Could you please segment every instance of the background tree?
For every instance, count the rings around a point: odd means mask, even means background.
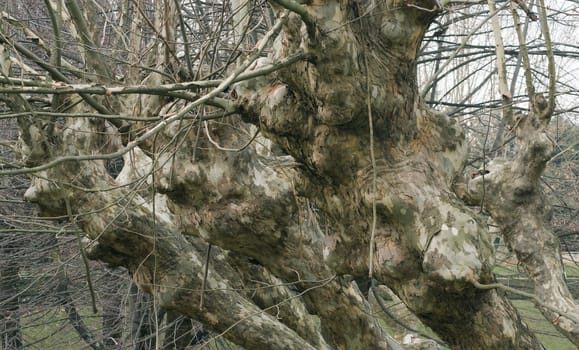
[[[13,148],[19,160],[6,159],[2,175],[30,174],[32,182],[23,197],[38,204],[42,215],[75,223],[83,235],[71,238],[90,284],[95,278],[86,257],[126,268],[136,284],[154,298],[152,310],[133,308],[129,316],[153,321],[153,330],[167,312],[185,315],[244,348],[332,349],[397,348],[397,344],[384,333],[365,298],[377,284],[387,285],[406,306],[453,348],[541,348],[535,336],[529,331],[493,276],[493,250],[482,214],[490,215],[535,285],[535,298],[544,315],[572,342],[579,345],[577,307],[565,284],[557,240],[549,224],[550,212],[539,179],[555,148],[547,133],[555,108],[554,55],[571,57],[550,43],[545,6],[499,5],[517,27],[519,6],[528,18],[540,20],[537,48],[544,48],[547,66],[531,65],[528,31],[519,30],[518,56],[507,59],[493,7],[443,2],[300,2],[288,1],[215,3],[137,0],[125,2],[89,1],[44,1],[43,7],[9,2],[2,16],[2,78],[6,118],[14,118],[20,129],[20,140]],[[478,22],[458,46],[449,24]],[[66,309],[84,340],[94,347],[104,346]],[[494,42],[471,40],[488,21],[494,28]],[[162,340],[158,331],[147,330],[136,338],[158,343]],[[30,23],[14,16],[28,8],[37,12]],[[501,99],[489,104],[483,101],[499,86]],[[468,159],[468,143],[481,145],[479,153]],[[526,93],[517,90],[518,71],[525,77]],[[537,99],[537,81],[545,82],[544,100]],[[436,103],[453,109],[434,111],[426,102]],[[558,99],[572,101],[575,86]],[[513,110],[521,102],[530,102],[530,109]],[[121,334],[105,331],[116,345]],[[419,77],[417,68],[420,60],[428,65]],[[451,64],[472,69],[472,74],[452,68]],[[507,74],[512,74],[512,88],[505,90]],[[105,329],[122,317],[112,314]],[[573,153],[576,145],[570,145],[558,152]],[[558,80],[564,86],[577,83]]]

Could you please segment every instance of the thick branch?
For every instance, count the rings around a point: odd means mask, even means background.
[[[553,148],[552,142],[546,134],[548,119],[544,119],[532,112],[525,116],[521,114],[514,128],[520,144],[516,159],[512,161],[495,160],[486,167],[489,173],[470,180],[465,195],[467,199],[478,201],[482,200],[484,192],[485,207],[500,227],[509,248],[515,252],[520,263],[524,268],[534,285],[534,293],[541,302],[539,306],[545,317],[575,344],[579,345],[579,325],[573,320],[552,310],[560,310],[562,314],[579,314],[579,309],[569,291],[564,279],[558,240],[549,223],[551,216],[551,209],[541,188],[539,180],[546,163],[550,159]]]
[[[106,58],[99,52],[99,48],[94,43],[85,19],[79,6],[77,0],[65,0],[64,3],[70,14],[72,20],[79,34],[81,42],[83,46],[86,58],[86,62],[90,68],[94,70],[104,81],[110,81],[112,76],[111,70],[106,63],[107,62]]]
[[[240,288],[234,272],[223,263],[211,265],[207,282],[206,298],[202,310],[198,307],[203,278],[205,245],[197,238],[186,239],[163,217],[155,213],[138,198],[121,189],[104,192],[79,192],[78,188],[94,188],[113,187],[102,167],[95,163],[86,163],[70,162],[64,166],[53,169],[51,174],[65,181],[70,174],[69,183],[76,186],[60,193],[69,198],[77,219],[77,223],[90,238],[107,247],[116,256],[125,257],[113,261],[126,263],[140,287],[153,294],[163,307],[169,308],[199,320],[234,342],[251,349],[316,349],[292,330],[264,312],[234,290]],[[49,193],[37,192],[38,200],[42,201]],[[211,258],[219,261],[224,259],[218,255]]]
[[[290,54],[299,47],[316,58],[310,62],[294,65],[279,73],[278,80],[258,79],[237,85],[236,90],[247,107],[246,120],[258,124],[264,134],[303,165],[304,171],[297,173],[296,191],[319,209],[326,230],[324,260],[337,274],[368,275],[367,257],[372,219],[372,203],[376,202],[377,220],[374,277],[394,290],[413,312],[434,329],[452,346],[458,348],[540,348],[538,341],[523,324],[512,305],[500,293],[476,290],[472,281],[492,281],[489,246],[485,231],[474,214],[465,209],[457,199],[448,195],[452,183],[464,164],[466,145],[462,130],[443,115],[436,114],[423,107],[419,101],[415,77],[417,45],[433,14],[413,7],[391,11],[378,3],[366,6],[359,6],[348,13],[336,10],[330,22],[318,21],[321,32],[327,32],[327,36],[321,36],[319,46],[309,47],[299,35],[301,24],[290,21],[274,56]],[[368,107],[371,111],[372,122],[376,143],[376,189],[373,191],[369,136]],[[329,4],[311,8],[315,17],[323,18]],[[509,334],[492,328],[491,324],[507,324],[515,331]],[[351,14],[356,20],[349,26],[334,25],[349,22]],[[363,52],[368,52],[368,65],[363,64]],[[369,108],[366,98],[370,94]]]

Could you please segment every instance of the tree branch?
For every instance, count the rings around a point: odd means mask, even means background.
[[[54,80],[64,82],[70,84],[70,80],[63,74],[58,70],[51,65],[47,63],[32,52],[20,44],[9,39],[2,33],[0,33],[0,41],[14,48],[25,56],[33,61],[47,71],[51,75]],[[81,97],[91,106],[100,113],[105,114],[111,114],[112,112],[107,108],[103,105],[97,102],[92,96],[85,94],[81,94]]]
[[[50,83],[34,80],[0,77],[0,83],[8,84],[12,84],[12,87],[0,87],[0,93],[9,94],[31,93],[48,94],[69,94],[74,93],[83,94],[106,95],[141,94],[163,95],[170,91],[193,90],[197,90],[206,88],[217,87],[224,83],[224,80],[203,80],[169,84],[165,84],[154,86],[135,85],[129,86],[108,86],[97,84],[74,84],[70,83],[62,84]],[[229,81],[225,87],[233,83],[243,81],[270,74],[307,58],[304,53],[298,52],[283,59],[277,62],[265,65],[251,71],[238,74]]]
[[[313,40],[315,36],[315,28],[316,30],[315,20],[309,13],[307,8],[292,0],[269,0],[278,5],[299,15],[306,26],[309,38]]]
[[[80,40],[83,46],[86,57],[86,62],[100,77],[106,81],[112,81],[112,76],[111,71],[107,64],[107,61],[103,55],[99,53],[99,49],[93,41],[89,32],[86,21],[78,5],[77,0],[65,0],[64,2],[71,16],[71,18],[80,36]]]
[[[555,106],[556,84],[556,77],[554,57],[549,28],[544,0],[539,0],[539,16],[541,27],[541,31],[543,35],[547,54],[548,66],[548,74],[549,80],[548,89],[547,106],[542,110],[538,111],[541,115],[540,119],[549,120],[554,112]]]

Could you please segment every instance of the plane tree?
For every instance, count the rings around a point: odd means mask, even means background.
[[[549,62],[546,96],[536,94],[523,43],[520,47],[525,69],[530,110],[523,113],[509,113],[511,95],[500,84],[504,123],[518,140],[516,157],[491,162],[475,174],[463,174],[469,151],[464,130],[456,120],[425,105],[416,67],[425,34],[433,22],[459,4],[443,1],[296,1],[188,3],[175,1],[87,2],[44,1],[52,31],[38,31],[6,13],[2,13],[0,93],[20,128],[19,162],[2,166],[1,175],[29,174],[32,182],[24,197],[38,205],[44,215],[69,219],[83,231],[83,255],[128,269],[135,282],[164,308],[190,317],[240,346],[251,349],[395,349],[400,347],[381,329],[366,299],[377,284],[387,285],[422,322],[433,329],[452,349],[541,349],[541,345],[493,278],[493,251],[481,213],[468,205],[478,205],[494,219],[535,286],[534,297],[545,316],[570,340],[579,346],[578,309],[563,279],[558,241],[549,225],[550,211],[539,180],[554,147],[545,132],[555,108],[555,74],[545,6],[541,0],[536,14],[522,5],[528,16],[538,17]],[[361,291],[355,280],[369,279],[369,288]],[[496,57],[502,55],[498,35]],[[110,170],[122,162],[120,173]],[[500,74],[506,67],[497,59]]]

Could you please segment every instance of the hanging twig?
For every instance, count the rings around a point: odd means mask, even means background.
[[[91,276],[89,263],[88,258],[81,239],[79,231],[75,230],[74,232],[76,237],[77,243],[78,243],[82,259],[85,267],[85,271],[87,279],[87,284],[90,292],[93,311],[94,315],[98,313],[98,310],[96,304],[96,295],[93,286]],[[66,209],[69,221],[74,224],[74,219],[72,213],[70,202],[67,197],[65,200]]]
[[[377,191],[377,184],[376,163],[374,149],[374,136],[373,121],[371,101],[371,87],[369,70],[368,57],[367,51],[364,51],[364,60],[366,72],[367,87],[366,96],[369,130],[369,141],[370,143],[369,148],[372,170],[372,217],[369,252],[368,265],[369,270],[368,275],[371,280],[373,276],[373,260],[377,219],[376,195]]]
[[[203,311],[204,293],[206,288],[206,284],[207,280],[209,267],[210,257],[212,245],[213,244],[209,243],[207,249],[206,254],[206,258],[204,266],[204,276],[200,293],[200,302],[199,309]]]

